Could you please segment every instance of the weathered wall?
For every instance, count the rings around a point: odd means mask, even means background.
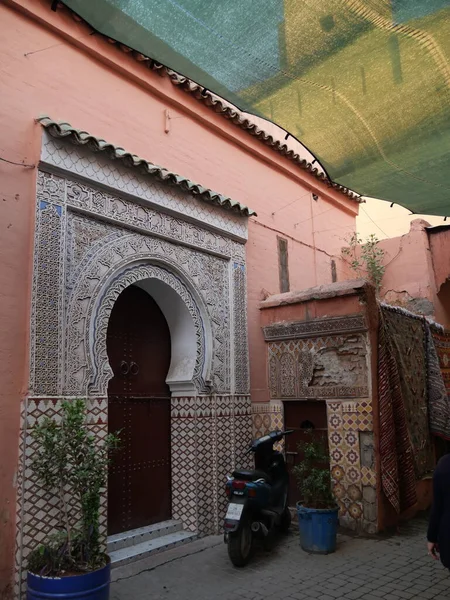
[[[431,259],[427,234],[425,229],[428,224],[424,220],[419,219],[412,222],[409,233],[401,237],[388,239],[380,241],[379,245],[385,252],[384,264],[386,269],[384,274],[380,296],[390,304],[398,304],[414,312],[431,316],[434,312],[435,283],[431,267]]]
[[[438,290],[450,279],[450,226],[443,226],[428,229],[429,242],[432,258],[432,262],[435,276],[436,286]]]
[[[450,281],[446,281],[448,282],[443,283],[437,295],[438,302],[436,306],[435,316],[437,322],[442,324],[447,328],[445,329],[450,329]],[[447,252],[450,253],[448,249]]]
[[[340,523],[348,528],[374,533],[378,528],[378,507],[379,485],[377,475],[377,439],[374,424],[374,411],[377,407],[374,368],[376,364],[376,332],[377,322],[374,290],[359,280],[312,289],[300,294],[285,294],[270,298],[261,304],[261,319],[267,344],[268,378],[271,398],[284,402],[307,400],[327,400],[328,442],[330,454],[333,489],[340,508]]]
[[[450,304],[444,287],[446,279],[450,274],[450,234],[446,229],[436,228],[430,228],[427,222],[421,219],[412,221],[409,233],[399,237],[382,240],[378,244],[385,252],[384,264],[386,269],[384,274],[380,296],[388,303],[401,306],[414,313],[432,317],[446,327],[450,327]]]
[[[300,289],[319,283],[331,281],[331,259],[336,258],[339,278],[344,274],[338,258],[341,232],[353,229],[358,205],[323,184],[174,86],[98,36],[91,36],[84,25],[77,24],[65,10],[51,11],[49,0],[9,0],[0,6],[1,37],[0,50],[2,99],[0,109],[1,144],[0,157],[22,164],[38,165],[42,130],[33,120],[42,113],[62,119],[254,208],[260,215],[249,223],[250,239],[247,249],[248,271],[249,331],[252,397],[257,401],[268,401],[264,349],[257,304],[267,292],[276,293],[279,289],[277,253],[277,234],[288,239],[291,287]],[[10,579],[13,552],[19,419],[19,408],[28,386],[28,352],[30,292],[36,184],[36,169],[0,162],[0,253],[3,259],[0,274],[0,451],[0,577],[4,590]],[[168,107],[172,116],[167,134],[164,114]],[[312,200],[312,190],[320,197]]]
[[[437,293],[435,303],[435,312],[436,320],[441,323],[448,329],[450,329],[450,227],[445,226],[428,229],[428,234]]]

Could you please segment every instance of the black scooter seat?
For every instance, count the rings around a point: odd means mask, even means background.
[[[270,478],[266,472],[259,470],[235,470],[232,474],[235,479],[246,481],[255,481],[259,479],[264,479],[267,483],[271,483]]]

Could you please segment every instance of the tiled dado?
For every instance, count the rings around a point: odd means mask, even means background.
[[[264,403],[252,403],[251,408],[252,415],[253,433],[254,438],[260,437],[275,429],[282,429],[284,421],[283,404],[281,401],[274,400]]]
[[[60,526],[59,518],[58,501],[53,495],[44,491],[36,479],[31,469],[31,464],[33,456],[37,450],[37,445],[32,436],[33,428],[45,418],[49,417],[57,421],[60,419],[63,398],[29,398],[23,401],[21,409],[21,425],[19,447],[19,463],[17,479],[15,578],[15,598],[21,598],[25,595],[26,572],[26,563],[29,553],[51,533]],[[101,444],[107,434],[107,398],[92,398],[87,401],[87,423],[90,430]],[[106,493],[101,498],[101,515],[100,519],[101,533],[106,543],[107,524],[106,519]],[[70,504],[70,496],[66,499]]]
[[[245,395],[213,395],[209,396],[172,398],[171,404],[172,426],[172,498],[173,518],[182,520],[185,528],[204,534],[218,533],[221,529],[227,502],[225,492],[226,475],[238,464],[242,467],[250,467],[249,458],[243,453],[252,438],[252,427],[250,397]],[[203,493],[206,488],[208,493]]]
[[[237,395],[173,398],[171,404],[172,488],[172,510],[174,518],[182,520],[185,528],[204,534],[216,533],[221,529],[226,506],[225,486],[226,476],[237,463],[242,467],[250,467],[249,458],[243,453],[252,438],[251,404],[249,396]],[[32,429],[47,416],[58,421],[61,414],[62,398],[30,398],[23,403],[21,414],[20,457],[17,482],[18,496],[17,504],[16,573],[16,597],[20,599],[25,592],[26,560],[29,553],[53,531],[59,526],[57,501],[43,490],[35,479],[31,470],[31,459],[37,447],[32,437]],[[107,398],[102,398],[87,399],[87,424],[100,443],[107,434]],[[105,493],[101,501],[101,528],[106,542],[107,524],[107,497]]]
[[[375,498],[376,482],[376,475],[374,465],[372,432],[373,426],[371,405],[369,400],[354,400],[342,402],[327,401],[328,425],[328,434],[333,490],[338,502],[340,510],[339,516],[341,525],[354,530],[363,530],[372,533],[376,531],[377,519]]]
[[[261,437],[274,430],[282,430],[284,427],[284,411],[282,401],[276,400],[271,400],[270,402],[262,403],[252,403],[252,415],[253,437],[255,439]],[[284,440],[283,440],[274,447],[281,452],[284,447]]]

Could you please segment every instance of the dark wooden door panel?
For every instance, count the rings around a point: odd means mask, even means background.
[[[112,534],[148,525],[171,517],[170,469],[170,391],[165,382],[170,364],[170,333],[165,319],[158,306],[144,290],[136,287],[129,287],[120,295],[112,311],[108,329],[108,355],[114,375],[109,384],[109,432],[120,431],[121,445],[109,470],[108,489],[108,533]]]
[[[327,449],[328,447],[328,436],[327,421],[326,402],[318,400],[316,401],[288,401],[284,402],[284,416],[286,429],[293,429],[293,434],[286,436],[286,457],[290,478],[289,503],[292,507],[300,498],[300,493],[297,486],[297,482],[292,472],[293,467],[302,460],[302,454],[298,447],[300,443],[310,438],[310,432],[312,432],[314,438],[323,441]]]

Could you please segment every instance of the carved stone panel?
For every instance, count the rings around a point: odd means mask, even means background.
[[[164,265],[190,292],[193,306],[197,306],[197,337],[204,339],[202,360],[198,359],[197,388],[200,393],[228,393],[231,389],[231,378],[233,373],[235,389],[240,393],[247,393],[249,388],[246,301],[245,247],[242,243],[167,214],[159,213],[153,208],[140,206],[132,201],[54,174],[38,172],[38,210],[34,283],[33,332],[43,326],[43,333],[48,339],[38,346],[32,334],[32,384],[36,370],[34,366],[38,353],[41,366],[38,377],[43,378],[46,371],[53,381],[43,381],[38,393],[53,395],[57,393],[87,394],[89,385],[98,393],[106,393],[104,381],[98,389],[94,373],[92,337],[98,333],[89,329],[100,324],[93,320],[99,296],[104,288],[131,265],[153,264]],[[47,360],[43,355],[51,345],[54,358]],[[58,228],[55,235],[49,234],[47,221]],[[231,364],[231,339],[233,339],[233,364]],[[54,295],[53,300],[47,299],[45,293]],[[44,211],[48,204],[56,209]],[[37,247],[42,238],[44,247]],[[37,312],[37,301],[41,306]]]
[[[283,340],[305,338],[311,338],[334,334],[366,331],[367,327],[364,315],[352,315],[343,317],[336,317],[316,319],[308,321],[301,321],[276,323],[263,328],[264,334],[266,341]]]
[[[87,211],[93,216],[106,217],[114,224],[146,232],[198,248],[225,256],[230,257],[232,252],[232,241],[224,235],[202,228],[181,218],[159,212],[154,208],[138,204],[129,199],[93,188],[91,185],[65,179],[67,205],[74,209]]]
[[[235,392],[239,394],[249,394],[249,366],[248,351],[247,328],[247,304],[246,281],[246,268],[244,262],[233,261],[233,312],[234,334],[234,366]]]
[[[55,395],[59,393],[61,385],[62,361],[62,342],[63,300],[62,295],[64,271],[64,251],[66,211],[64,205],[64,190],[61,180],[38,180],[38,188],[36,214],[36,228],[33,279],[33,307],[31,321],[30,390],[36,394]]]
[[[363,397],[368,395],[367,341],[364,334],[343,335],[322,337],[307,340],[299,339],[289,341],[269,342],[268,347],[269,375],[269,390],[272,398],[330,398]]]
[[[209,353],[212,363],[210,376],[214,390],[221,391],[229,389],[230,381],[229,341],[230,335],[228,264],[226,260],[173,244],[167,241],[137,234],[112,232],[97,242],[81,263],[83,267],[76,268],[73,280],[76,284],[68,299],[66,327],[66,346],[67,376],[64,391],[69,394],[80,393],[90,382],[94,387],[95,393],[104,393],[105,382],[101,379],[96,383],[88,381],[90,355],[96,357],[101,347],[91,347],[92,342],[85,334],[86,327],[96,327],[95,338],[103,339],[111,305],[98,303],[104,288],[115,290],[118,296],[121,290],[118,281],[123,281],[124,286],[129,285],[128,279],[141,282],[145,274],[141,268],[153,266],[152,276],[163,280],[185,298],[188,306],[197,305],[197,314],[201,315],[203,306],[203,316],[193,317],[198,333],[198,339],[204,338],[209,325],[211,332]],[[166,267],[164,276],[155,268],[158,264]],[[103,350],[98,359],[100,364],[106,355]],[[198,391],[207,391],[203,381]],[[206,352],[208,343],[206,336],[204,348]],[[97,232],[99,223],[93,222]],[[116,299],[108,296],[110,303]],[[199,378],[206,373],[197,373]],[[102,385],[97,391],[97,383]],[[191,314],[195,312],[192,307]]]

